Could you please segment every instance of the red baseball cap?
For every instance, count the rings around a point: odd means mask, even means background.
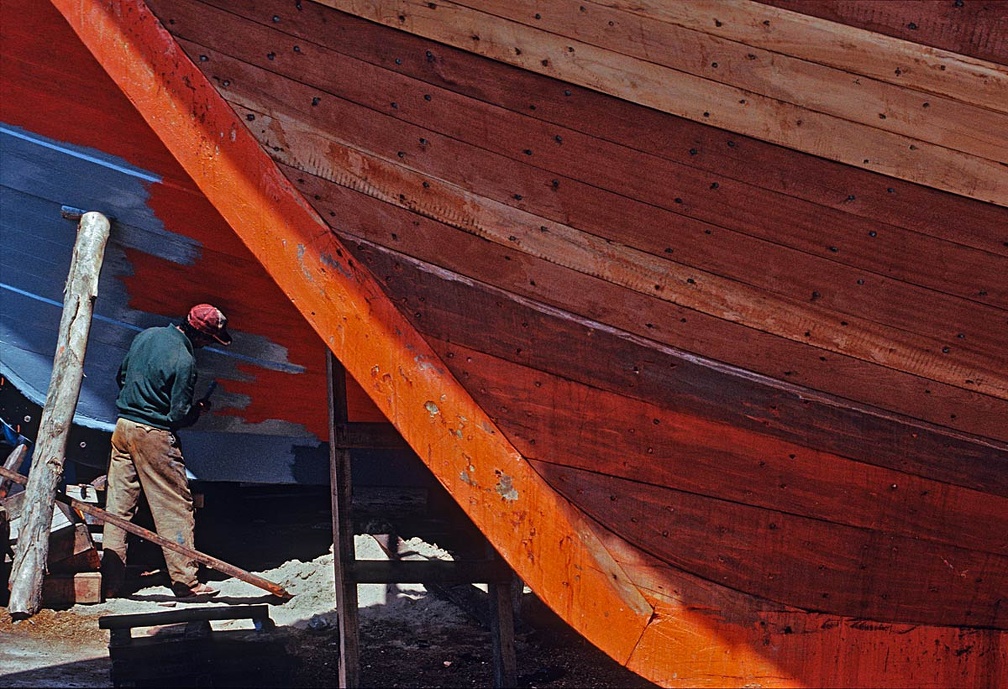
[[[227,319],[223,312],[214,306],[204,303],[191,307],[187,317],[188,324],[197,331],[212,338],[223,345],[230,345],[232,339],[226,328],[227,324]]]

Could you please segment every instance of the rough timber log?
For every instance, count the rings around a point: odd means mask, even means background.
[[[100,213],[87,211],[80,219],[74,253],[66,284],[64,307],[53,367],[53,374],[43,412],[26,491],[26,512],[23,518],[10,579],[11,591],[8,610],[12,617],[27,617],[35,614],[41,607],[42,587],[48,556],[49,540],[56,490],[62,478],[66,445],[80,391],[94,302],[98,294],[98,281],[110,228],[109,220]]]

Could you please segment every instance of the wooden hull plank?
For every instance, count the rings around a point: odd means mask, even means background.
[[[649,557],[611,533],[602,531],[604,544],[617,557],[655,606],[656,615],[630,662],[631,669],[650,669],[653,680],[664,686],[826,686],[903,687],[996,686],[1008,662],[1008,632],[988,629],[882,623],[856,618],[804,612],[718,586]],[[936,649],[947,650],[940,662],[931,662]]]
[[[410,31],[536,72],[550,75],[670,113],[902,179],[1005,206],[1008,202],[1003,168],[999,163],[954,151],[935,144],[835,118],[718,82],[705,80],[550,33],[450,3],[408,3],[409,9],[345,0],[329,0],[324,4],[395,27],[408,26]],[[979,83],[1008,82],[1008,71],[985,67],[977,77]],[[479,25],[478,41],[473,39],[475,32],[456,28],[470,25]]]
[[[702,29],[687,28],[663,19],[662,12],[668,4],[649,12],[634,2],[635,11],[576,3],[556,3],[548,9],[533,0],[462,0],[459,4],[560,36],[567,36],[611,52],[754,93],[843,120],[932,143],[984,159],[997,160],[1008,159],[1008,140],[999,133],[1006,113],[988,109],[988,104],[978,105],[908,88],[905,83],[871,79],[819,63],[814,57],[802,59],[783,52],[762,48],[759,42],[742,43],[715,36]],[[992,131],[980,133],[961,126],[964,121],[974,122],[978,128],[993,127]],[[870,59],[877,53],[869,53],[862,59]]]
[[[536,475],[441,365],[437,356],[381,292],[371,275],[357,265],[271,162],[241,122],[141,2],[81,2],[59,0],[54,3],[81,38],[152,126],[176,157],[358,382],[367,381],[368,393],[523,579],[574,627],[615,658],[625,663],[650,618],[651,606],[620,575],[583,520]]]
[[[701,418],[688,412],[661,408],[497,358],[493,359],[453,344],[442,344],[442,350],[458,374],[479,391],[477,398],[490,414],[500,419],[510,409],[504,430],[524,455],[540,464],[553,464],[711,497],[865,529],[884,528],[893,534],[1004,556],[1008,555],[1008,496],[999,496],[983,489],[966,489],[885,466],[852,460],[833,453],[818,451],[767,434]],[[579,413],[571,418],[559,418],[548,411],[563,403],[575,407]],[[620,428],[604,423],[613,417],[624,420]],[[646,457],[647,462],[629,463],[625,456]]]
[[[924,624],[1008,628],[1008,614],[999,603],[1008,584],[1008,555],[995,555],[871,529],[861,529],[692,494],[587,471],[535,463],[550,483],[587,513],[632,544],[681,569],[727,587],[800,608],[874,620]]]
[[[759,286],[773,291],[785,283],[793,291],[800,287],[798,276],[821,276],[816,284],[824,305],[835,299],[837,311],[870,314],[882,323],[905,310],[892,308],[906,290],[912,302],[915,288],[896,281],[904,280],[972,300],[980,290],[967,276],[989,274],[1000,259],[950,243],[935,242],[814,206],[757,194],[746,187],[722,182],[715,202],[700,202],[710,191],[710,177],[695,178],[692,169],[682,166],[652,167],[638,151],[614,147],[564,131],[564,157],[556,159],[547,147],[546,170],[539,169],[545,157],[537,154],[535,168],[461,144],[468,133],[473,146],[487,146],[469,131],[449,123],[485,122],[502,140],[526,128],[534,139],[545,138],[527,117],[512,121],[463,101],[440,97],[432,102],[450,101],[431,113],[414,129],[385,114],[354,107],[342,100],[342,86],[326,85],[328,89],[339,88],[340,98],[317,103],[312,85],[279,84],[209,50],[192,46],[189,54],[213,55],[208,68],[213,78],[230,82],[227,93],[239,105],[277,115],[283,108],[331,125],[333,131],[354,142],[373,140],[376,151],[390,156],[402,151],[414,168],[438,176],[454,170],[453,182],[507,199],[519,195],[521,208],[662,256],[673,246],[677,261],[705,265],[722,275],[744,268],[738,257],[750,256],[764,266],[779,242],[812,255],[784,252],[780,266],[794,265],[785,279]],[[950,300],[947,310],[935,302],[930,317],[948,324],[970,307]],[[983,302],[1008,308],[1008,292],[996,285],[983,285]],[[329,66],[325,74],[360,73],[362,66],[342,65],[330,54],[319,62]],[[814,241],[808,227],[835,226],[835,252],[824,240]],[[311,169],[326,162],[317,157],[289,162],[303,170],[325,175],[330,169]],[[519,151],[524,144],[515,134],[512,142],[502,141],[500,152]],[[618,233],[624,227],[647,226],[655,228],[653,233]],[[667,197],[670,184],[684,197],[679,205]],[[592,170],[613,169],[607,180],[594,178]],[[897,326],[909,330],[921,327],[920,321],[902,321]],[[180,15],[173,12],[174,30],[186,30]],[[439,138],[427,128],[436,126],[452,138]],[[911,261],[905,247],[912,241],[918,248]],[[393,92],[380,101],[406,101]],[[673,210],[689,206],[693,215],[687,217]],[[981,308],[975,316],[982,323],[990,321]],[[922,255],[943,257],[941,262],[921,260]],[[750,282],[764,271],[746,271]],[[758,217],[751,213],[754,205],[765,209]],[[799,292],[803,299],[817,290],[811,288]],[[202,27],[212,22],[189,19]],[[850,285],[845,290],[824,285]],[[890,313],[879,312],[889,304]]]
[[[321,132],[303,130],[295,123],[274,119],[257,125],[276,137],[279,159],[288,162],[291,150],[296,156],[311,156],[315,150],[327,150],[328,154],[313,172],[325,174],[329,180],[424,214],[424,207],[445,209],[440,215],[456,227],[503,245],[514,243],[533,255],[564,260],[564,265],[584,274],[595,275],[634,291],[657,295],[662,299],[782,337],[1002,399],[1008,399],[1008,381],[996,361],[945,340],[909,334],[870,321],[858,315],[834,314],[816,304],[815,293],[809,301],[776,297],[756,288],[607,241],[565,225],[549,222],[486,197],[477,197],[452,185],[438,184],[395,164],[336,143],[331,146]]]
[[[969,270],[961,272],[967,273],[984,275],[982,274],[989,274],[992,272],[989,270],[977,270],[975,271]],[[959,337],[961,335],[969,340],[974,338],[962,331],[959,331],[955,336]],[[962,348],[962,344],[959,342],[957,342],[957,348]],[[939,308],[935,310],[940,314],[940,310]],[[942,346],[943,348],[948,346]],[[967,379],[970,380],[975,380],[973,379]],[[867,254],[871,252],[866,252]]]
[[[808,156],[749,138],[678,118],[673,127],[667,114],[528,72],[347,15],[332,13],[316,4],[305,4],[296,13],[275,0],[258,0],[242,15],[275,27],[272,17],[280,17],[284,31],[313,45],[301,47],[301,54],[319,47],[359,59],[352,70],[369,75],[367,62],[440,88],[437,101],[427,89],[399,88],[394,103],[375,101],[375,88],[360,88],[361,80],[340,80],[338,94],[380,112],[441,131],[456,118],[445,117],[441,102],[446,93],[456,93],[477,102],[466,109],[485,103],[581,133],[717,175],[719,179],[733,179],[755,187],[772,190],[868,220],[873,224],[892,225],[991,252],[1008,255],[1001,229],[1006,214],[1002,209]],[[273,71],[284,74],[289,68],[284,50],[268,62]],[[304,79],[314,72],[312,66],[299,65],[295,71]],[[339,78],[340,70],[324,70],[328,76],[318,87]],[[512,150],[520,160],[527,145],[523,143]],[[338,60],[339,56],[328,52],[320,61]],[[547,141],[557,145],[552,133],[548,132]],[[689,209],[676,208],[681,216]]]
[[[882,34],[986,61],[1008,66],[1008,36],[1003,29],[1005,16],[1002,2],[981,3],[959,2],[940,3],[929,0],[911,0],[897,4],[872,0],[756,0],[787,10],[853,26],[863,30]]]
[[[1008,456],[1006,445],[970,440],[889,415],[853,409],[837,400],[818,398],[796,387],[779,386],[735,370],[667,349],[656,349],[643,341],[621,336],[589,321],[572,321],[499,293],[487,293],[465,281],[418,269],[409,259],[349,241],[357,258],[381,277],[393,300],[400,304],[429,338],[444,341],[600,389],[651,402],[665,409],[688,410],[705,418],[780,437],[794,443],[945,482],[1008,497],[1008,486],[1003,469]],[[483,357],[468,353],[473,363],[456,372],[461,381],[478,375],[473,369],[494,364]]]
[[[695,353],[798,385],[887,409],[897,410],[912,417],[1007,441],[1001,419],[1008,411],[1003,402],[911,377],[877,366],[867,366],[862,362],[832,355],[824,358],[821,351],[777,338],[645,295],[629,294],[600,279],[575,273],[504,247],[493,249],[485,241],[466,235],[453,236],[449,229],[428,219],[414,219],[388,204],[357,199],[352,191],[326,185],[292,171],[291,177],[304,181],[302,187],[308,197],[314,198],[321,213],[339,218],[339,225],[354,228],[351,236],[382,244],[461,275],[491,281],[497,288],[557,307],[589,321],[606,323],[677,349]],[[496,299],[474,294],[469,306],[477,314],[480,303],[491,309]],[[425,297],[429,303],[439,303],[438,290],[422,282],[413,289],[434,290]],[[447,242],[458,249],[449,255],[436,249]],[[661,386],[633,393],[643,397],[661,390]],[[427,328],[450,328],[436,317]],[[637,366],[650,359],[643,352]],[[409,227],[409,231],[388,231],[397,227]],[[412,300],[405,292],[400,298]],[[395,273],[384,272],[386,279]]]

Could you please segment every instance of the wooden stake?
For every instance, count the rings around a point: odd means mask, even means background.
[[[337,617],[339,624],[339,642],[338,687],[352,689],[360,685],[360,650],[357,582],[352,571],[355,561],[354,533],[351,506],[352,494],[350,452],[338,430],[347,427],[348,415],[346,400],[346,371],[331,352],[327,352],[327,359],[330,435],[330,466],[334,551],[334,569]]]
[[[42,585],[48,556],[49,534],[57,485],[62,479],[66,445],[78,399],[83,375],[83,364],[105,248],[110,232],[110,224],[104,214],[89,212],[82,215],[65,290],[65,297],[52,373],[26,490],[26,510],[19,535],[10,582],[11,592],[8,609],[12,618],[29,617],[40,610]]]

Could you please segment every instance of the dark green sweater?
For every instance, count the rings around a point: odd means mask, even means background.
[[[149,328],[137,335],[121,365],[117,378],[120,389],[116,404],[120,417],[166,430],[173,430],[195,423],[200,411],[192,404],[197,374],[193,345],[175,325]]]

